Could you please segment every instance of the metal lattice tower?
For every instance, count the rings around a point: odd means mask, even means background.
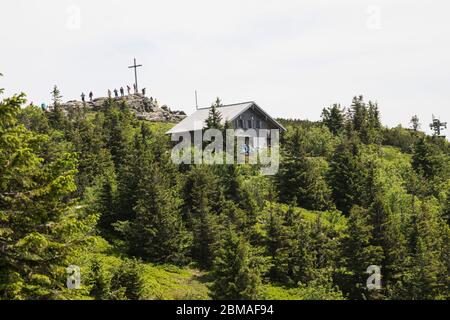
[[[431,124],[430,125],[430,129],[433,130],[433,135],[436,136],[445,138],[445,136],[441,135],[441,131],[445,129],[447,129],[447,122],[441,122],[441,120],[434,117],[434,114],[433,116],[433,120]]]

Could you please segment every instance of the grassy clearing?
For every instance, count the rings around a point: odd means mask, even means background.
[[[203,274],[197,270],[193,269],[179,268],[171,265],[155,266],[150,264],[146,264],[144,274],[145,283],[144,294],[144,299],[149,300],[155,299],[160,300],[209,300],[209,291],[206,285],[202,279]]]

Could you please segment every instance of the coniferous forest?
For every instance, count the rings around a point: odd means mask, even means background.
[[[2,98],[0,105],[0,300],[94,299],[98,300],[203,299],[344,300],[375,299],[385,300],[450,299],[450,145],[445,138],[427,135],[420,131],[419,120],[414,116],[411,128],[387,128],[381,122],[378,104],[356,96],[345,108],[338,104],[325,108],[320,122],[289,119],[278,119],[289,130],[281,135],[281,164],[277,176],[262,176],[255,165],[174,165],[170,158],[173,144],[165,133],[174,123],[140,121],[122,99],[111,99],[95,112],[80,108],[66,110],[61,106],[62,95],[55,86],[51,111],[27,104],[23,94]],[[367,285],[369,266],[380,266],[381,287],[371,290]],[[75,290],[67,285],[68,266],[79,266],[81,285]],[[220,123],[211,118],[207,125],[220,127]]]

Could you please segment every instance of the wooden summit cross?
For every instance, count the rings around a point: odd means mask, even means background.
[[[135,76],[135,88],[137,94],[139,91],[138,86],[137,69],[138,68],[143,66],[141,65],[137,65],[136,58],[134,58],[134,64],[133,66],[129,66],[130,70],[132,68],[134,68]]]

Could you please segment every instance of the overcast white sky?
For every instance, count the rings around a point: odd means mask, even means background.
[[[208,106],[218,95],[226,103],[253,100],[274,116],[318,120],[323,107],[338,102],[345,106],[349,105],[353,96],[361,94],[379,103],[384,123],[390,126],[401,124],[407,126],[412,115],[418,114],[425,130],[433,114],[450,121],[450,1],[356,0],[352,1],[248,0],[207,1],[81,0],[25,0],[3,1],[0,6],[0,72],[4,74],[0,81],[7,94],[24,91],[35,104],[49,101],[52,86],[58,84],[65,100],[78,99],[82,91],[104,96],[107,90],[133,83],[133,72],[127,68],[135,56],[144,66],[140,71],[140,84],[162,103],[191,114],[195,109],[194,90],[198,89],[200,106]]]

